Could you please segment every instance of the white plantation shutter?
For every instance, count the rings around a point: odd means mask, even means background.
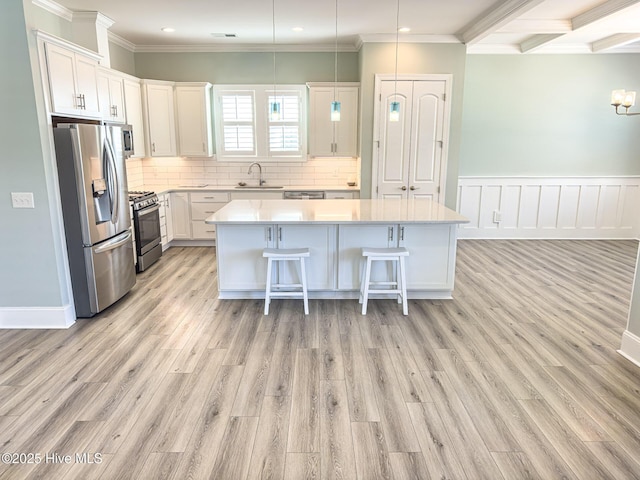
[[[268,102],[269,106],[274,101],[280,102],[281,112],[280,119],[275,121],[269,121],[269,152],[272,154],[284,153],[297,154],[301,153],[300,122],[301,99],[298,92],[276,91],[276,95],[269,95]]]
[[[254,96],[253,92],[226,92],[219,97],[221,105],[222,139],[222,154],[247,155],[256,155],[254,106]]]
[[[273,85],[216,85],[214,89],[215,102],[216,150],[218,158],[223,161],[306,161],[306,85],[287,85],[282,87],[276,86],[275,91]],[[276,122],[270,119],[270,106],[273,101],[279,101],[281,117]]]

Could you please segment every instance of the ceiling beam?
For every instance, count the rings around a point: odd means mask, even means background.
[[[623,46],[640,40],[640,33],[621,33],[614,35],[610,36],[592,43],[592,50],[594,53],[603,51]]]
[[[609,0],[604,3],[573,18],[572,21],[573,31],[604,19],[610,16],[634,5],[640,2],[640,0]]]
[[[528,11],[543,2],[545,0],[507,0],[498,4],[496,7],[473,20],[459,35],[461,41],[465,44],[470,45],[478,42]]]
[[[531,36],[520,44],[520,49],[522,53],[530,53],[536,50],[556,39],[564,34],[541,34]]]

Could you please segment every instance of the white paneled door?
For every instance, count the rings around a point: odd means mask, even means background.
[[[374,148],[377,148],[377,170],[374,176],[373,194],[379,198],[428,198],[438,202],[443,198],[442,172],[445,165],[446,137],[448,119],[446,102],[447,81],[443,80],[383,80],[379,83],[378,129],[378,139]],[[400,119],[395,122],[389,120],[389,113],[392,102],[398,102],[400,106]]]

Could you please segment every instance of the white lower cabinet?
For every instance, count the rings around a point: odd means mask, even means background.
[[[215,225],[207,224],[203,221],[221,208],[229,201],[229,194],[222,192],[192,192],[190,195],[190,206],[192,239],[197,240],[215,240],[216,236],[216,232]]]
[[[186,240],[191,239],[190,205],[188,192],[172,192],[170,195],[173,225],[173,238],[177,240]]]
[[[171,207],[171,200],[169,192],[168,193],[158,195],[160,206],[159,214],[160,220],[162,250],[164,251],[169,248],[169,244],[173,239],[173,221]]]
[[[437,224],[394,224],[390,225],[339,225],[338,246],[338,289],[359,290],[364,265],[361,247],[380,248],[406,247],[409,251],[410,255],[406,262],[407,289],[432,290],[436,289],[447,290],[453,288],[455,259],[450,256],[455,254],[456,226]],[[390,279],[392,262],[375,262],[372,266],[371,281],[384,281]]]
[[[334,290],[336,281],[336,229],[334,225],[235,225],[231,227],[222,227],[218,229],[218,242],[225,245],[225,255],[218,258],[219,266],[219,285],[221,290],[264,290],[266,286],[266,260],[262,255],[263,248],[301,248],[306,247],[310,249],[310,256],[306,261],[308,286],[309,290]],[[275,282],[296,283],[299,277],[298,262],[279,262]]]

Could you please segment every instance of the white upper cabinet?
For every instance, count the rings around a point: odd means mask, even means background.
[[[309,83],[310,122],[309,135],[309,154],[314,157],[358,157],[358,122],[359,88],[358,84],[348,83]],[[341,116],[340,121],[331,121],[331,105],[335,98],[341,105]]]
[[[138,79],[126,77],[123,82],[126,117],[126,123],[132,126],[133,132],[134,151],[132,156],[137,157],[142,157],[146,156],[145,143],[145,138],[141,89],[141,85]]]
[[[124,96],[124,88],[123,79],[119,72],[104,68],[98,68],[98,86],[100,109],[103,120],[112,122],[125,123],[126,119]]]
[[[146,121],[147,154],[150,156],[177,156],[174,102],[174,82],[167,82],[151,80],[142,80],[143,90],[143,109]]]
[[[78,51],[45,41],[46,61],[52,114],[68,115],[91,118],[101,118],[99,103],[97,77],[98,60],[99,56],[93,56]]]
[[[212,85],[208,83],[177,83],[175,88],[176,111],[179,154],[184,156],[211,157],[213,153],[212,120],[211,113],[211,93]]]

